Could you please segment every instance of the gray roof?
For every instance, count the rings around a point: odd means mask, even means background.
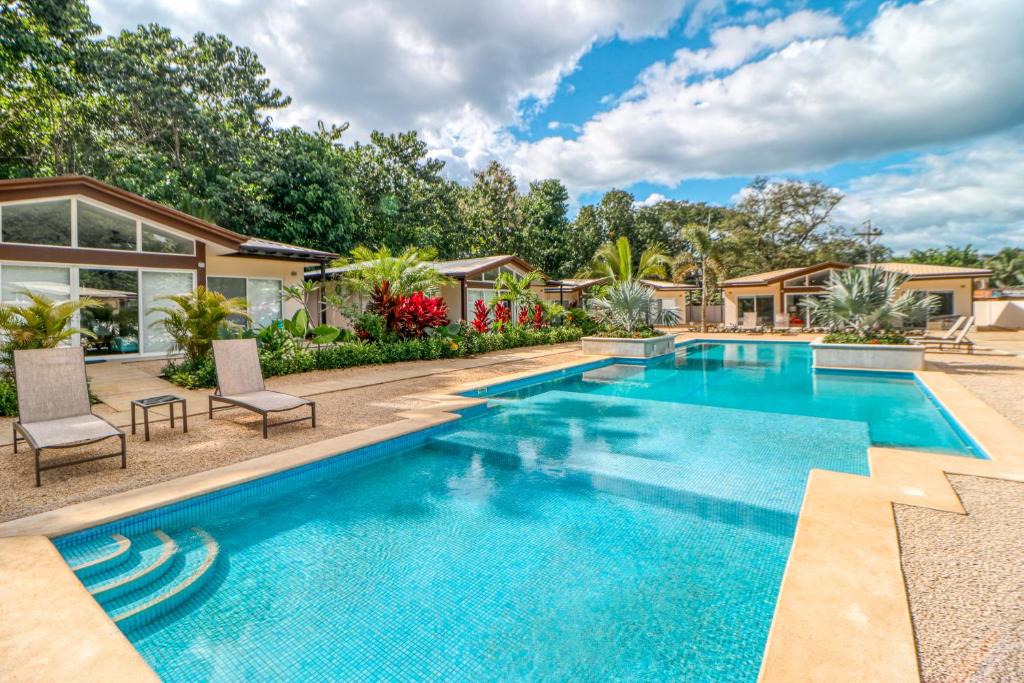
[[[515,261],[526,270],[530,270],[531,266],[514,255],[495,255],[490,256],[453,260],[432,262],[432,266],[443,275],[450,277],[460,278],[492,269]],[[329,268],[325,271],[328,277],[352,271],[357,269],[362,265],[359,263],[349,263],[345,265]],[[306,279],[319,279],[321,272],[317,269],[307,270],[305,275]]]
[[[247,255],[260,255],[291,258],[306,261],[328,261],[338,257],[335,253],[294,245],[258,238],[249,238],[239,246],[238,254]]]

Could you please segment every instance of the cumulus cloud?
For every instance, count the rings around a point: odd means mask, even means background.
[[[1024,244],[1024,194],[1020,190],[1024,176],[1024,128],[939,154],[924,154],[910,163],[888,169],[853,181],[846,190],[847,195],[837,208],[836,218],[852,225],[869,218],[885,232],[883,242],[899,253],[912,248],[971,243],[982,251],[995,251],[1004,246]]]
[[[274,83],[294,97],[295,105],[279,115],[279,124],[315,125],[318,119],[351,122],[354,137],[365,137],[372,128],[388,131],[418,129],[433,141],[438,152],[452,151],[467,166],[493,154],[495,144],[509,139],[500,129],[520,123],[524,101],[545,104],[556,92],[559,83],[596,42],[616,38],[632,40],[663,34],[678,20],[690,0],[582,0],[568,4],[543,0],[443,0],[436,2],[389,0],[307,0],[300,2],[262,0],[90,0],[95,19],[109,32],[153,21],[168,25],[180,33],[220,32],[257,51]]]
[[[637,201],[636,205],[644,207],[652,206],[660,202],[668,200],[668,197],[660,193],[652,192],[645,199]]]
[[[671,64],[654,66],[643,75],[631,97],[586,122],[580,135],[571,140],[553,136],[509,150],[518,175],[529,177],[562,177],[576,193],[647,181],[673,186],[685,178],[738,176],[818,169],[848,158],[868,158],[899,150],[953,142],[1006,129],[1024,121],[1024,88],[1020,88],[1020,74],[1024,72],[1024,46],[1018,28],[1024,24],[1024,4],[1018,0],[925,0],[917,4],[886,5],[862,33],[853,36],[801,37],[834,31],[828,16],[805,12],[797,22],[785,17],[753,31],[716,35],[708,51],[680,51]],[[694,73],[747,59],[754,52],[768,52],[727,72],[694,77]]]

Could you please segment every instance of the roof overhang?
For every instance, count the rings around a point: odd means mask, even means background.
[[[722,288],[766,286],[794,278],[800,277],[824,270],[849,268],[852,264],[840,262],[825,262],[794,270],[765,278],[759,278],[760,273],[727,280],[722,283]]]

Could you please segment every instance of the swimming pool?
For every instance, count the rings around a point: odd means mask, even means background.
[[[809,348],[804,344],[716,343],[684,346],[678,354],[646,365],[602,363],[540,383],[507,385],[486,391],[492,408],[475,410],[455,423],[62,539],[56,545],[164,680],[553,679],[755,680],[810,468],[867,474],[866,450],[873,443],[979,457],[976,448],[911,377],[811,372]]]

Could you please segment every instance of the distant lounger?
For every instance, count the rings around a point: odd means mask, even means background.
[[[917,338],[913,342],[924,346],[928,349],[942,351],[948,348],[959,350],[965,350],[969,353],[973,353],[974,346],[974,342],[965,336],[970,330],[974,323],[975,317],[969,317],[959,329],[956,335],[949,339],[935,339]]]
[[[213,419],[214,401],[231,405],[215,408],[222,411],[237,406],[262,415],[262,436],[267,439],[269,426],[277,426],[310,420],[312,428],[316,428],[316,407],[313,401],[278,392],[266,390],[259,361],[255,339],[239,339],[235,340],[219,340],[212,342],[217,378],[217,391],[209,397],[209,417]],[[268,424],[269,413],[288,411],[305,406],[310,408],[310,416]]]
[[[953,325],[940,335],[931,335],[927,334],[917,337],[911,337],[912,340],[919,341],[946,341],[951,339],[961,328],[964,322],[968,320],[967,316],[960,316],[953,324]],[[974,319],[973,316],[967,326],[969,328],[973,323]]]
[[[36,487],[41,485],[40,471],[120,456],[122,469],[126,468],[126,445],[124,432],[91,412],[83,352],[80,346],[73,347],[14,351],[14,360],[19,416],[13,424],[14,440],[14,452],[18,453],[18,441],[26,441],[34,452]],[[60,449],[86,445],[113,437],[120,438],[120,451],[47,465],[41,465],[40,456],[42,449]]]

